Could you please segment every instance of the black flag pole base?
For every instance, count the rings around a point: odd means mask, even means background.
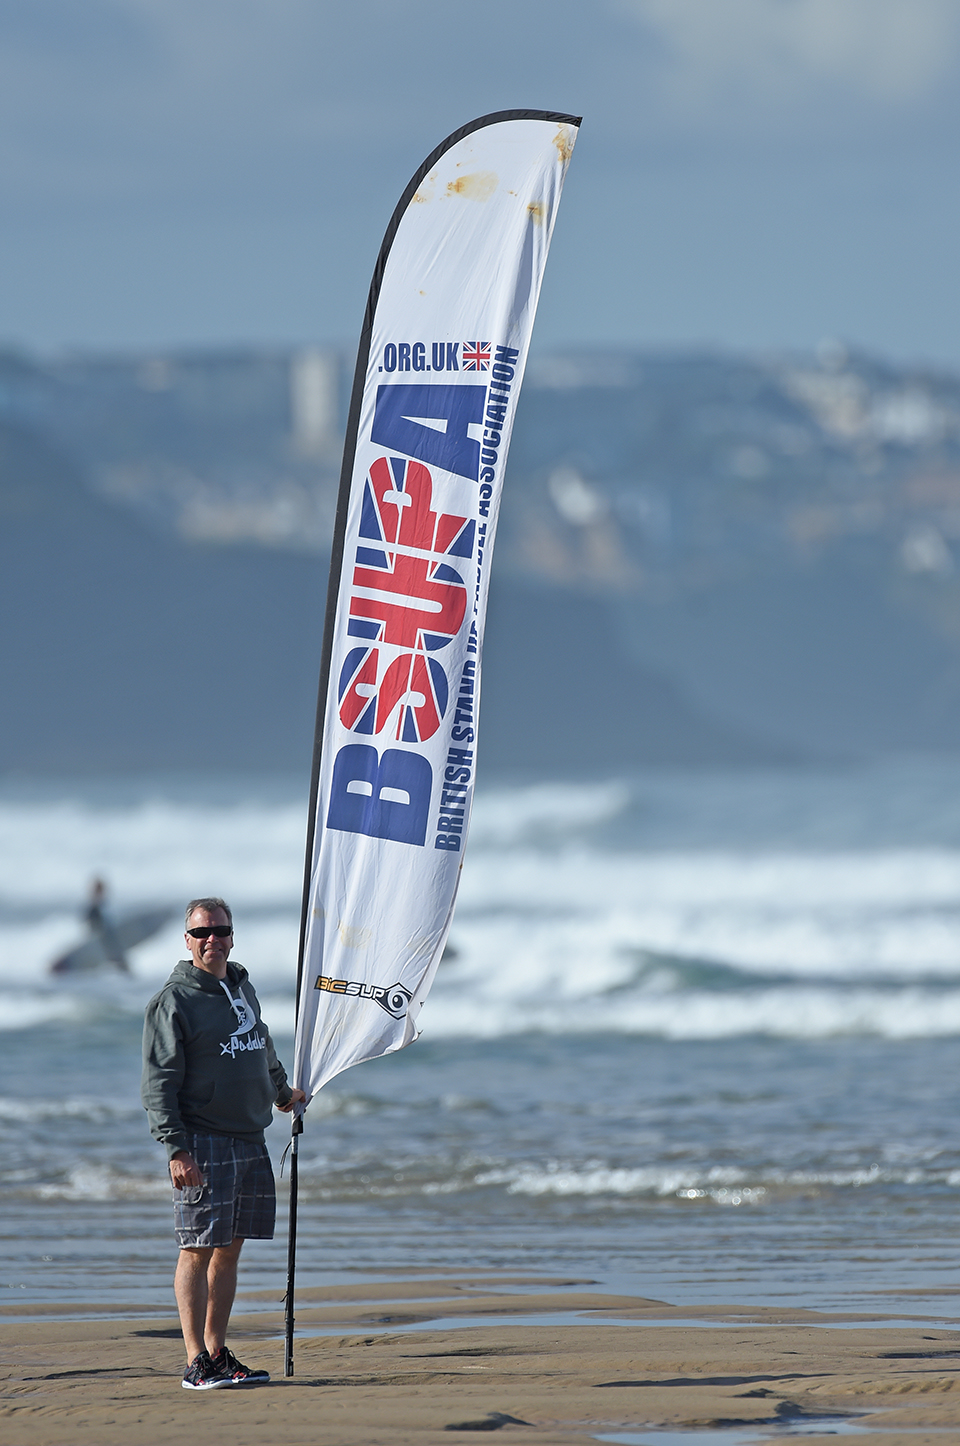
[[[295,1321],[294,1312],[298,1187],[298,1149],[299,1137],[303,1131],[303,1115],[299,1112],[294,1114],[291,1129],[290,1158],[290,1184],[287,1275],[285,1298],[285,1337],[284,1376],[288,1378],[294,1375],[293,1341]]]

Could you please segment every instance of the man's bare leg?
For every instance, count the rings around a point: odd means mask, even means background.
[[[182,1248],[179,1254],[174,1282],[175,1292],[186,1351],[188,1365],[205,1349],[204,1340],[204,1329],[208,1306],[208,1267],[215,1250],[211,1248]]]
[[[227,1327],[237,1288],[238,1262],[243,1243],[243,1237],[234,1239],[229,1246],[214,1248],[207,1269],[207,1300],[204,1327],[205,1346],[212,1358],[225,1343]]]
[[[188,1364],[205,1349],[213,1357],[224,1344],[226,1331],[236,1292],[239,1255],[243,1244],[242,1236],[225,1247],[180,1249],[174,1284]]]

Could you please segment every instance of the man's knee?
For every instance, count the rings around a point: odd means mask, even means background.
[[[211,1253],[216,1261],[221,1261],[225,1262],[238,1259],[244,1242],[244,1237],[235,1237],[229,1245],[214,1247]]]
[[[201,1288],[201,1284],[206,1280],[214,1251],[209,1248],[185,1248],[180,1249],[175,1272],[175,1286],[178,1291],[185,1290],[192,1292]]]
[[[198,1268],[209,1261],[214,1252],[215,1247],[203,1247],[181,1246],[177,1262],[187,1267],[194,1267]]]

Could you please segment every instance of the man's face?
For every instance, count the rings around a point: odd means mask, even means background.
[[[195,938],[189,933],[185,933],[185,942],[196,966],[223,978],[225,974],[226,964],[233,942],[232,933],[223,939],[209,933],[204,938]],[[187,923],[187,929],[206,928],[217,926],[229,926],[229,920],[224,910],[217,908],[212,911],[202,908],[193,910]]]

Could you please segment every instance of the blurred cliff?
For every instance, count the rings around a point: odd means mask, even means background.
[[[815,357],[568,352],[532,361],[518,412],[495,557],[484,669],[482,760],[486,772],[595,773],[654,763],[729,764],[960,748],[960,377],[863,357],[826,343]],[[352,359],[320,348],[136,357],[0,358],[0,671],[6,703],[0,715],[0,771],[61,772],[159,767],[308,768],[326,574]]]

